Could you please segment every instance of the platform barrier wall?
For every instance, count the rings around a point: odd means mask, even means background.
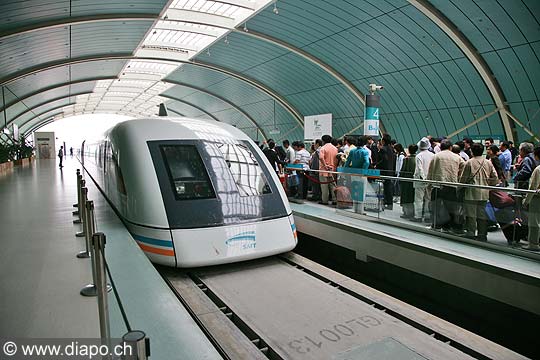
[[[332,172],[334,181],[331,185],[317,184],[320,171],[308,171],[305,175],[296,169],[297,183],[297,196],[289,198],[296,203],[300,197],[298,188],[302,187],[301,181],[308,181],[311,187],[328,186],[332,204],[340,214],[363,219],[376,219],[392,225],[439,235],[443,234],[448,238],[505,251],[540,260],[539,236],[540,232],[540,194],[535,190],[528,190],[528,182],[520,182],[517,189],[514,184],[508,185],[495,178],[482,178],[473,174],[469,178],[457,177],[460,182],[451,182],[415,179],[413,173],[402,172],[397,176],[389,176],[378,170],[368,169],[338,168],[336,172]]]

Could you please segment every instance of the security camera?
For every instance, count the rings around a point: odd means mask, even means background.
[[[383,90],[384,88],[383,86],[374,84],[369,84],[369,88],[368,86],[370,92],[373,93],[379,90]]]

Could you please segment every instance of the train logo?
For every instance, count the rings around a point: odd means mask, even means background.
[[[248,232],[243,232],[236,235],[226,240],[225,243],[228,247],[241,247],[243,250],[254,249],[256,248],[256,235],[255,231],[246,231]]]

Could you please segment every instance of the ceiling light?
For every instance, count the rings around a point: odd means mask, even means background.
[[[274,6],[273,10],[274,14],[278,15],[279,13],[279,11],[277,7],[277,0],[274,4]]]
[[[249,31],[247,27],[247,23],[244,23],[244,28],[242,29],[246,32],[250,32]]]
[[[229,43],[228,36],[226,36],[224,42],[226,45],[229,45],[230,41]]]

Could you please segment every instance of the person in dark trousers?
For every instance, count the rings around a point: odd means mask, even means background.
[[[415,190],[412,182],[404,181],[400,185],[400,204],[401,204],[403,213],[400,216],[401,218],[410,219],[414,218],[414,210]],[[399,176],[403,178],[412,178],[415,172],[416,166],[416,153],[418,149],[418,145],[412,144],[408,146],[409,155],[404,159]]]
[[[276,173],[279,173],[280,167],[281,167],[283,163],[282,162],[279,158],[275,150],[276,143],[272,140],[271,139],[267,144],[268,146],[263,151],[264,154],[269,161],[272,167]]]
[[[70,147],[70,157],[73,157],[73,149],[74,148]]]
[[[60,160],[59,167],[62,168],[63,168],[63,146],[61,146],[59,152],[58,151],[58,156]]]
[[[378,154],[378,162],[376,168],[381,170],[381,175],[394,176],[395,164],[395,154],[391,146],[391,136],[388,134],[384,134],[381,141],[381,145]],[[392,180],[387,179],[383,181],[384,193],[384,200],[385,208],[389,210],[393,210],[393,188],[394,188]]]

